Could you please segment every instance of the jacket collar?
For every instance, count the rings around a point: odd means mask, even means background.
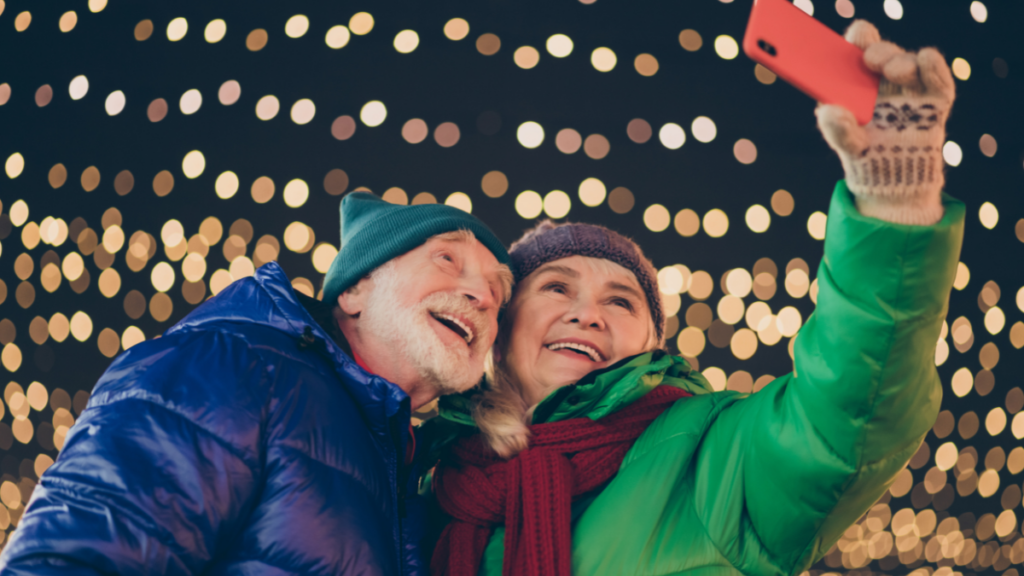
[[[390,434],[389,420],[396,415],[402,416],[401,423],[409,420],[409,397],[401,388],[385,379],[370,373],[357,365],[353,360],[301,304],[282,268],[274,261],[259,268],[253,277],[234,282],[219,294],[202,305],[169,330],[167,334],[222,321],[257,324],[279,330],[303,342],[305,347],[319,350],[330,360],[342,383],[367,416],[367,423],[375,433]]]
[[[606,368],[592,372],[573,385],[563,387],[553,392],[536,406],[532,419],[533,423],[553,422],[582,417],[598,420],[628,406],[659,385],[669,385],[686,390],[697,396],[714,391],[703,375],[692,369],[685,359],[657,350],[626,358]],[[476,427],[471,415],[472,399],[470,394],[442,397],[439,402],[439,417],[466,426]]]

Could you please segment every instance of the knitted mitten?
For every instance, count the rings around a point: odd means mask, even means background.
[[[820,105],[816,110],[818,126],[829,146],[839,154],[845,173],[847,186],[855,197],[856,205],[862,214],[901,224],[928,225],[938,222],[943,216],[940,194],[944,184],[942,148],[945,141],[945,124],[955,97],[954,80],[942,55],[935,48],[925,48],[916,53],[907,52],[892,43],[881,41],[878,30],[867,21],[857,20],[846,30],[846,39],[864,50],[864,61],[868,68],[883,75],[873,119],[867,126],[859,126],[850,110],[836,105]]]

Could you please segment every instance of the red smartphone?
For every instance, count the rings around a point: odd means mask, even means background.
[[[863,61],[863,51],[826,26],[786,0],[755,0],[743,41],[744,52],[750,57],[819,102],[844,106],[851,111],[861,125],[866,125],[872,118],[879,87],[879,76],[868,69]]]

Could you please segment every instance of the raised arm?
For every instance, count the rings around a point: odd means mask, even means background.
[[[740,482],[709,487],[700,513],[712,537],[742,570],[747,545],[785,571],[799,572],[821,557],[846,529],[880,497],[917,448],[938,415],[942,388],[934,363],[934,353],[956,269],[963,229],[964,205],[941,194],[944,124],[953,100],[952,78],[940,53],[930,48],[913,55],[879,39],[873,25],[858,21],[848,33],[848,39],[866,48],[865,62],[885,78],[873,122],[860,128],[847,110],[825,105],[818,109],[819,124],[829,144],[840,154],[847,178],[837,186],[830,207],[823,259],[819,268],[817,308],[796,337],[794,371],[754,395],[725,407],[708,433],[706,446],[735,447],[724,456],[702,448],[698,463]],[[758,537],[744,544],[728,542],[723,520],[741,517]]]
[[[138,344],[116,360],[100,380],[86,409],[71,430],[59,458],[42,477],[14,535],[0,557],[0,575],[133,574],[199,574],[212,559],[219,545],[235,535],[238,522],[256,492],[259,466],[260,411],[248,383],[260,380],[261,365],[243,344],[214,331],[178,334]]]

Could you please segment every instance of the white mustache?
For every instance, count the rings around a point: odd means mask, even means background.
[[[476,308],[464,297],[451,292],[436,292],[423,299],[419,305],[422,311],[435,314],[448,314],[457,315],[470,323],[474,336],[471,345],[476,348],[479,342],[489,342],[490,336],[490,324],[485,313]]]

